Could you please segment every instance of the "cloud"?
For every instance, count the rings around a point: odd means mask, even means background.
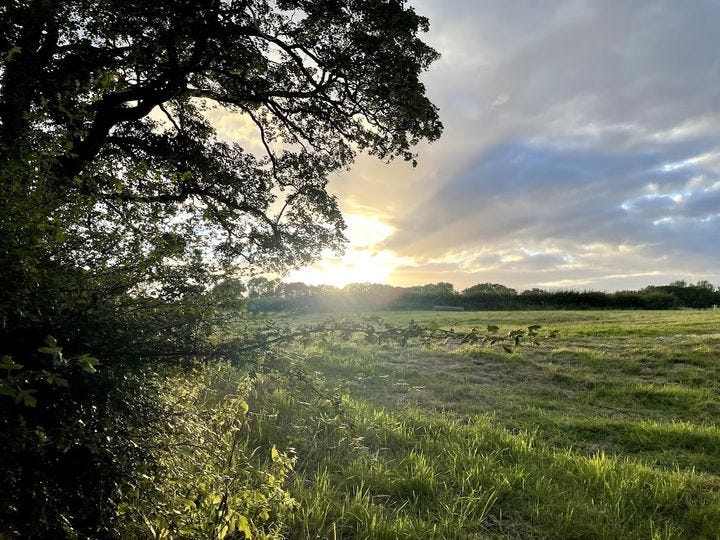
[[[500,267],[511,278],[529,285],[541,282],[537,272],[556,274],[554,281],[585,282],[601,287],[630,278],[683,274],[706,275],[718,281],[720,226],[720,158],[720,65],[713,51],[717,33],[711,21],[720,18],[719,3],[626,2],[460,2],[454,11],[428,0],[417,5],[428,12],[436,30],[430,41],[450,51],[427,82],[448,119],[443,147],[431,159],[453,161],[449,174],[428,179],[427,190],[410,203],[411,210],[394,221],[396,232],[383,245],[401,254],[441,259],[459,251],[497,252],[515,248],[548,249],[565,254],[524,258]],[[587,246],[611,246],[597,252]],[[628,246],[638,255],[628,257]]]
[[[588,0],[457,0],[451,4],[438,0],[414,0],[417,11],[431,18],[431,30],[426,39],[444,55],[425,77],[428,94],[439,107],[446,130],[440,142],[420,147],[420,166],[415,170],[402,163],[387,166],[363,157],[352,171],[338,176],[331,184],[347,210],[366,210],[389,226],[392,233],[374,246],[405,260],[389,277],[397,284],[453,280],[460,288],[479,281],[497,281],[522,288],[546,284],[562,284],[612,289],[683,279],[705,279],[720,283],[720,66],[716,47],[720,2]]]

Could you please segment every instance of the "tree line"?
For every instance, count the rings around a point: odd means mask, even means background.
[[[677,281],[664,285],[653,285],[637,290],[625,290],[614,292],[587,290],[547,290],[536,288],[520,291],[497,283],[480,283],[459,291],[451,283],[443,282],[418,286],[404,287],[372,283],[353,283],[341,288],[328,285],[310,285],[300,282],[284,283],[277,279],[254,277],[246,283],[246,294],[249,309],[254,312],[306,312],[416,310],[432,309],[437,306],[447,306],[473,310],[571,309],[652,309],[709,308],[720,305],[720,289],[707,281],[700,281],[694,284],[683,281]]]

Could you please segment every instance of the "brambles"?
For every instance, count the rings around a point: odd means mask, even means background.
[[[218,354],[228,359],[237,358],[236,362],[242,362],[241,358],[256,350],[264,350],[270,347],[283,344],[293,344],[306,345],[317,339],[338,338],[345,340],[358,338],[368,343],[382,344],[393,343],[405,346],[412,342],[428,345],[440,343],[445,346],[456,346],[469,344],[500,347],[507,352],[512,352],[517,347],[523,344],[538,346],[544,341],[556,338],[558,332],[553,330],[546,333],[540,333],[541,325],[531,325],[524,329],[517,329],[501,332],[499,326],[489,324],[484,332],[474,327],[468,331],[457,332],[452,328],[444,329],[435,323],[422,325],[411,319],[406,325],[399,325],[385,320],[379,316],[359,318],[330,318],[322,322],[295,326],[283,325],[269,319],[263,319],[265,326],[251,326],[251,332],[230,340],[218,347]]]
[[[249,402],[255,392],[254,386],[262,383],[226,365],[197,367],[184,373],[168,370],[155,376],[161,408],[165,410],[165,416],[152,421],[156,431],[150,441],[138,441],[152,457],[150,468],[136,472],[134,480],[125,484],[118,494],[116,533],[121,537],[198,538],[280,538],[280,528],[297,504],[286,489],[287,479],[295,460],[292,454],[281,451],[273,445],[254,448],[248,441],[253,427]]]

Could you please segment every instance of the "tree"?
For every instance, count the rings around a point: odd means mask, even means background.
[[[344,224],[334,197],[325,190],[329,173],[348,167],[359,150],[387,160],[397,157],[414,161],[413,146],[422,139],[435,140],[442,132],[436,109],[425,96],[419,76],[438,55],[417,37],[429,24],[402,0],[235,0],[146,2],[138,0],[14,0],[0,8],[0,155],[2,264],[9,284],[0,300],[6,321],[39,309],[45,333],[58,324],[57,306],[43,307],[54,298],[83,297],[83,305],[70,310],[74,313],[91,309],[102,299],[133,291],[175,298],[207,288],[207,283],[249,266],[276,271],[310,262],[324,247],[341,248]],[[216,107],[254,126],[263,151],[256,153],[220,138],[206,114]]]
[[[516,295],[517,291],[501,284],[489,283],[480,283],[463,290],[462,293],[464,296],[468,296],[480,294]]]
[[[710,292],[714,292],[715,291],[715,287],[713,284],[706,280],[699,280],[695,285],[695,287],[702,289],[704,289]]]
[[[278,271],[314,260],[324,248],[342,247],[344,224],[335,199],[326,189],[328,175],[349,166],[359,151],[387,160],[398,158],[414,161],[413,146],[422,139],[435,140],[442,126],[419,78],[438,54],[419,39],[429,22],[399,0],[10,0],[0,3],[0,435],[0,483],[7,487],[0,498],[0,537],[112,537],[108,528],[117,513],[111,501],[118,484],[131,480],[143,458],[136,451],[112,446],[124,438],[105,435],[144,426],[154,414],[144,378],[129,368],[151,360],[202,357],[217,337],[213,314],[219,305],[234,306],[244,288],[226,279],[247,269]],[[254,152],[220,136],[208,118],[213,108],[235,116],[254,128],[260,151]],[[94,377],[88,352],[99,357],[105,368]]]
[[[520,294],[526,296],[536,296],[545,295],[549,294],[548,291],[535,287],[527,290],[523,290]]]
[[[293,282],[289,283],[281,283],[279,287],[279,295],[285,298],[296,298],[307,297],[310,292],[309,288],[305,283],[301,282]]]
[[[279,279],[269,279],[263,276],[254,276],[248,282],[248,296],[251,298],[266,297],[273,296],[275,293],[279,284]]]

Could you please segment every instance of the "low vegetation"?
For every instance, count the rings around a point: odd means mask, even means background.
[[[305,342],[263,352],[245,367],[211,364],[144,372],[144,393],[154,395],[144,432],[124,437],[144,456],[131,479],[117,488],[115,527],[120,536],[144,538],[716,538],[720,527],[720,464],[718,317],[714,311],[648,312],[558,312],[486,313],[388,313],[386,320],[404,328],[410,318],[423,327],[453,328],[459,334],[494,323],[509,331],[531,320],[559,334],[539,347],[519,346],[509,353],[498,347],[437,341],[427,344],[368,343],[365,335],[320,334]],[[319,322],[308,316],[286,322],[295,327]]]
[[[302,422],[313,415],[287,402],[276,404],[277,425],[275,441],[300,441],[296,483],[291,489],[301,505],[291,529],[298,538],[318,532],[320,537],[401,538],[433,537],[678,538],[716,538],[720,527],[720,494],[717,481],[720,446],[717,348],[720,343],[719,318],[713,312],[613,312],[490,313],[474,314],[390,314],[397,323],[407,317],[466,329],[493,322],[510,329],[530,319],[560,330],[556,342],[539,348],[518,348],[511,354],[476,346],[428,349],[376,347],[347,342],[319,344],[305,351],[310,367],[344,389],[343,412],[332,426]]]

